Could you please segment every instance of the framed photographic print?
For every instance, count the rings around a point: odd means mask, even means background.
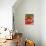
[[[34,22],[34,15],[32,14],[25,14],[25,24],[30,25],[28,24],[33,24]]]

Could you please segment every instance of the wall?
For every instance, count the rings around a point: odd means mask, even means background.
[[[11,30],[12,29],[12,23],[14,22],[12,21],[12,16],[13,14],[12,14],[12,7],[16,1],[16,0],[0,0],[0,27],[3,27],[3,28],[5,27]],[[6,34],[6,36],[10,35],[9,31],[7,30],[7,32],[3,31],[4,29],[3,30],[2,29],[0,29],[0,32],[2,32],[0,35],[0,38],[5,38],[5,34]],[[7,37],[8,39],[9,37]],[[2,31],[3,31],[3,32]]]
[[[41,15],[40,17],[41,13],[41,3],[40,2],[42,1],[38,0],[23,0],[23,2],[15,9],[14,10],[14,15],[15,23],[14,21],[15,27],[16,30],[17,28],[18,32],[22,32],[23,33],[23,37],[26,38],[34,40],[36,44],[36,46],[41,46],[41,36],[40,31],[41,33],[41,28],[40,24],[42,23],[40,23],[41,17],[40,19]],[[27,14],[29,14],[33,13],[34,15],[34,24],[32,25],[25,25],[24,21],[25,19],[25,14],[29,13]]]
[[[12,29],[12,8],[13,4],[17,1],[15,0],[0,0],[0,27],[6,27],[10,29]]]
[[[46,0],[42,0],[41,3],[41,37],[42,39],[41,38],[42,44],[42,46],[46,46]]]

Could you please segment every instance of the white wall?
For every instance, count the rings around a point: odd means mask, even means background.
[[[4,27],[3,28],[5,27],[11,30],[13,25],[11,24],[13,23],[12,18],[12,14],[13,16],[12,11],[12,7],[16,1],[17,0],[0,0],[0,27]],[[3,33],[0,34],[0,38],[5,38],[5,34],[7,36],[9,35],[10,36],[10,33],[7,29],[7,32],[4,31],[2,32],[1,28],[0,31],[1,32]],[[8,38],[10,37],[8,37],[6,37]]]
[[[42,42],[42,46],[46,46],[46,0],[42,0],[41,3],[41,37],[42,39],[41,38]]]
[[[12,8],[13,4],[17,1],[15,0],[0,0],[0,27],[6,27],[10,29],[12,28]]]
[[[22,32],[23,33],[25,38],[27,37],[29,39],[33,39],[35,41],[36,45],[37,46],[42,46],[40,45],[41,43],[41,39],[40,35],[41,37],[40,31],[41,33],[41,28],[40,24],[42,23],[40,23],[41,17],[40,19],[41,13],[41,3],[40,2],[42,1],[38,0],[23,0],[23,1],[15,10],[14,8],[15,12],[14,13],[15,17],[14,15],[15,19],[15,28],[19,31],[17,32]],[[32,25],[25,25],[24,21],[25,19],[25,14],[30,14],[33,13],[34,15],[34,24]]]

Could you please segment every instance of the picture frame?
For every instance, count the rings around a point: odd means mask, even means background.
[[[27,25],[31,24],[31,26],[34,22],[34,15],[32,14],[25,14],[25,24]]]

